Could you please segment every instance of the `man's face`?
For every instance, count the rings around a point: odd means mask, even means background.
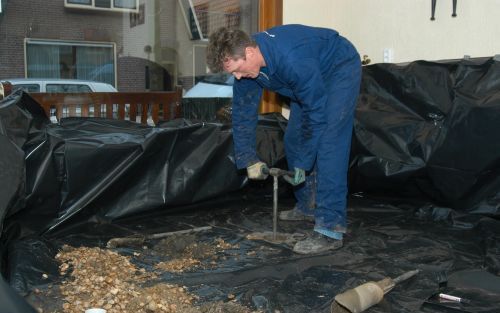
[[[224,63],[224,71],[225,71],[233,75],[236,79],[247,78],[255,78],[259,75],[260,71],[260,64],[257,59],[255,53],[254,48],[246,48],[245,52],[246,58],[240,58],[236,59],[228,58]]]

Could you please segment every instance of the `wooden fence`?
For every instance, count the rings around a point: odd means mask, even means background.
[[[128,120],[145,124],[158,123],[159,120],[169,120],[181,117],[181,111],[182,89],[178,87],[175,91],[169,92],[103,92],[81,93],[29,93],[39,104],[40,103],[47,115],[53,119],[54,117],[58,120],[63,117],[103,117],[113,119]]]

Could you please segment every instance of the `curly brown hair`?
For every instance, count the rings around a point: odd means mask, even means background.
[[[216,73],[223,71],[223,63],[230,58],[233,59],[245,58],[245,47],[255,47],[256,43],[248,34],[241,30],[237,29],[229,29],[225,27],[221,27],[210,35],[209,40],[209,44],[207,47],[206,61],[211,72]]]

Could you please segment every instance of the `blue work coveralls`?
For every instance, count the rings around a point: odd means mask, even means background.
[[[256,129],[258,117],[258,109],[263,89],[269,89],[290,99],[290,116],[284,139],[287,162],[290,169],[299,168],[306,170],[306,182],[294,188],[298,209],[307,214],[314,214],[316,226],[339,232],[346,232],[347,173],[355,106],[359,92],[361,75],[361,64],[359,55],[353,45],[334,30],[300,25],[283,25],[253,35],[267,66],[261,68],[258,78],[243,78],[235,81],[233,88],[233,98],[232,117],[236,164],[239,169],[244,168],[259,161],[256,152]]]

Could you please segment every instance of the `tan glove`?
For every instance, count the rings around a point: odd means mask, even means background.
[[[268,176],[269,170],[267,164],[263,162],[260,161],[248,167],[247,168],[247,174],[249,179],[258,180],[265,180]]]

